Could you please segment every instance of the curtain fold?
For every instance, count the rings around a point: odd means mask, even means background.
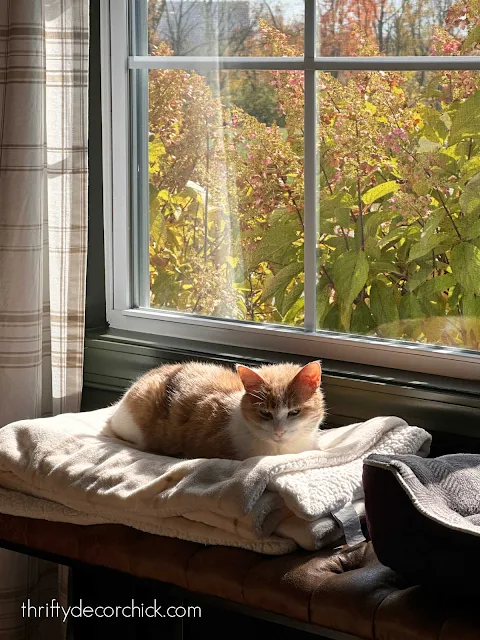
[[[1,0],[0,5],[0,427],[16,420],[79,410],[82,390],[87,236],[87,154],[89,12],[87,0]],[[1,550],[0,555],[0,638],[57,638],[62,631],[61,620],[37,616],[23,617],[20,605],[28,600],[38,605],[61,597],[58,565]]]

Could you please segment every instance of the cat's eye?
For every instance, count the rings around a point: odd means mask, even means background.
[[[263,410],[259,410],[261,417],[267,420],[269,420],[273,418],[273,416],[271,412]]]
[[[300,409],[295,409],[288,412],[288,417],[292,417],[296,416],[300,413]]]

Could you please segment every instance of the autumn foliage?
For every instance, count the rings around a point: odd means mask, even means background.
[[[480,103],[480,76],[474,71],[422,72],[363,72],[318,73],[319,150],[319,217],[317,315],[318,328],[466,347],[480,348]],[[304,309],[303,272],[304,232],[303,136],[303,75],[299,72],[217,72],[204,76],[188,71],[167,69],[149,71],[150,255],[151,306],[218,317],[302,326]],[[447,13],[444,25],[434,28],[428,51],[432,55],[466,55],[476,53],[480,36],[480,0],[455,3]],[[323,14],[324,46],[329,46],[327,27],[334,23],[350,35],[348,55],[382,55],[374,16],[380,2],[365,0],[357,6],[362,18],[351,23],[352,10],[334,20]],[[263,20],[253,45],[265,56],[302,55],[296,39]],[[155,50],[157,55],[170,55],[167,43],[159,43]]]

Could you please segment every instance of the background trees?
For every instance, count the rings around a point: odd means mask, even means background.
[[[319,33],[321,55],[355,55],[355,40],[365,36],[375,41],[380,51],[386,55],[428,55],[430,49],[432,33],[438,27],[453,27],[447,23],[453,0],[321,0],[320,28]],[[467,3],[457,3],[458,7]]]
[[[479,348],[480,284],[480,76],[472,71],[453,72],[360,72],[318,73],[320,231],[319,238],[317,314],[319,328]],[[301,325],[303,321],[303,74],[296,72],[220,72],[206,76],[179,70],[151,70],[150,75],[150,275],[153,306],[229,318]],[[372,0],[324,0],[321,5],[320,31],[322,55],[476,54],[480,35],[480,0],[458,3]],[[272,8],[271,14],[257,19],[256,25],[241,43],[246,52],[262,55],[302,55],[303,37],[297,21],[288,23]],[[160,41],[154,28],[150,35],[152,54],[169,55],[171,44]]]

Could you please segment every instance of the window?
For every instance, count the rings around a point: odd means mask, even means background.
[[[115,0],[103,6],[103,109],[109,322],[114,328],[425,372],[477,379],[480,361],[480,29],[478,0],[203,0]]]

